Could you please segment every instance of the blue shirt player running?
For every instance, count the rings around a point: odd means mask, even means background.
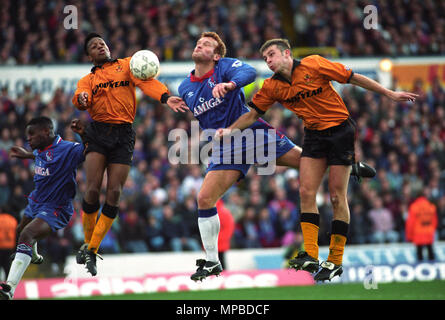
[[[11,157],[35,159],[34,173],[34,180],[35,188],[28,197],[28,205],[25,210],[24,215],[18,227],[19,238],[17,248],[6,283],[0,284],[0,299],[10,300],[14,296],[14,291],[30,263],[42,263],[43,257],[38,254],[36,245],[37,241],[62,228],[67,225],[74,211],[72,201],[76,193],[76,175],[77,167],[84,161],[84,145],[79,143],[65,141],[58,135],[54,135],[52,119],[45,117],[39,117],[31,120],[27,125],[26,130],[27,140],[33,152],[28,151],[21,147],[15,146],[11,148],[10,153]],[[71,126],[77,133],[76,128],[78,121],[74,119]]]
[[[206,255],[206,259],[198,259],[196,263],[198,269],[190,278],[195,281],[200,281],[211,275],[219,275],[222,269],[218,256],[218,239],[220,224],[216,207],[216,203],[234,183],[243,178],[253,163],[262,163],[273,160],[276,165],[299,168],[301,149],[260,118],[248,128],[242,131],[244,137],[246,130],[253,135],[254,140],[242,139],[228,144],[222,140],[224,146],[212,150],[220,150],[216,154],[212,154],[207,171],[197,198],[198,206],[198,224],[203,245]],[[236,59],[224,58],[226,51],[226,45],[215,32],[203,32],[198,40],[192,54],[192,58],[196,67],[180,85],[178,89],[180,95],[199,122],[200,126],[203,130],[214,130],[228,127],[241,115],[250,111],[245,102],[245,98],[242,88],[255,80],[256,72],[254,68]],[[369,173],[366,166],[353,166],[353,174],[365,176]],[[259,148],[263,148],[263,154],[255,151]],[[261,160],[256,154],[263,155]]]

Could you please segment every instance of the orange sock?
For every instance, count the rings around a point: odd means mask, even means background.
[[[327,260],[335,264],[336,265],[341,265],[342,263],[342,259],[346,242],[346,237],[342,235],[336,234],[332,234],[331,236],[329,250],[329,254]]]
[[[110,218],[103,214],[101,214],[97,222],[92,235],[91,240],[89,243],[88,250],[92,251],[96,254],[98,250],[102,241],[107,233],[111,227],[114,220],[113,218]]]
[[[318,254],[319,248],[318,243],[319,221],[319,215],[312,213],[301,213],[301,221],[300,223],[302,231],[305,251],[309,254],[308,255],[318,260]]]
[[[96,223],[97,218],[99,210],[93,213],[85,213],[82,209],[82,222],[84,234],[84,241],[85,243],[89,243],[91,239]]]
[[[329,253],[327,261],[334,263],[336,265],[342,265],[342,259],[347,239],[347,235],[348,229],[349,224],[345,222],[338,220],[333,220],[332,223],[331,237],[330,240]]]

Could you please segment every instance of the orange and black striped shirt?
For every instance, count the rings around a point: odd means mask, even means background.
[[[80,109],[80,105],[78,102],[78,95],[82,92],[88,92],[88,111],[92,119],[99,122],[112,123],[133,123],[136,112],[136,86],[140,88],[145,94],[164,103],[169,92],[166,86],[156,79],[142,80],[135,78],[130,71],[129,64],[131,57],[121,59],[117,59],[109,61],[100,66],[93,67],[90,73],[79,80],[77,86],[72,102],[76,107]]]
[[[294,60],[292,71],[292,81],[290,82],[279,74],[275,74],[271,77],[265,80],[263,86],[254,96],[249,104],[253,108],[262,114],[276,102],[278,102],[288,109],[294,112],[298,117],[302,119],[306,128],[313,130],[323,130],[341,124],[349,117],[349,113],[343,101],[331,84],[331,80],[343,83],[348,83],[353,74],[352,70],[340,63],[332,62],[318,55],[312,55],[302,59],[301,61]]]

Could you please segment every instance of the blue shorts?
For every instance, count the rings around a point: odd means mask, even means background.
[[[231,144],[221,142],[221,146],[217,149],[216,155],[212,154],[206,173],[210,171],[219,170],[236,170],[240,171],[241,175],[238,181],[244,178],[252,164],[256,164],[265,165],[271,161],[274,161],[294,148],[296,145],[283,134],[275,129],[262,119],[258,119],[252,126],[242,131],[244,139],[232,139]],[[251,128],[252,137],[248,137],[244,132]]]
[[[51,228],[53,232],[63,228],[67,225],[73,214],[74,210],[73,206],[71,203],[68,205],[62,206],[54,204],[45,203],[41,204],[37,203],[31,199],[28,198],[28,205],[25,209],[24,215],[32,219],[39,218],[47,222]]]

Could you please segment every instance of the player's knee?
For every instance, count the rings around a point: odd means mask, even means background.
[[[333,207],[335,209],[342,205],[344,205],[346,202],[347,201],[346,196],[342,196],[336,193],[331,193],[330,196],[330,200]]]
[[[339,199],[337,195],[331,195],[330,198],[331,203],[333,208],[336,209],[334,208],[338,208],[339,204]]]
[[[213,198],[208,194],[203,192],[199,192],[198,195],[197,200],[199,209],[200,208],[210,208],[215,206],[215,202]]]
[[[121,194],[122,191],[120,187],[115,187],[117,188],[111,188],[107,189],[106,198],[106,202],[113,206],[118,206]]]
[[[86,202],[91,203],[96,203],[99,201],[100,193],[100,189],[95,187],[91,187],[93,188],[87,188],[86,192],[85,193],[85,198]]]
[[[300,195],[301,201],[314,201],[316,198],[317,191],[306,187],[302,185],[300,187]]]
[[[31,244],[32,243],[36,240],[36,234],[32,228],[26,227],[21,230],[21,231],[18,238],[18,242],[21,243]]]

